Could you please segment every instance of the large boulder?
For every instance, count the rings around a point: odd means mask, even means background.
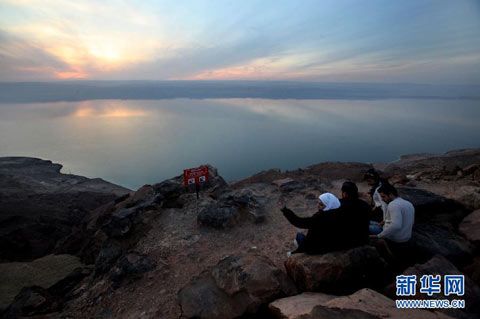
[[[275,266],[271,260],[264,256],[256,254],[246,254],[229,256],[222,260],[214,268],[202,272],[199,276],[195,277],[184,287],[178,293],[178,298],[184,318],[201,318],[218,319],[236,318],[241,316],[258,312],[261,306],[281,297],[293,295],[297,292],[293,283],[284,272]]]
[[[414,226],[410,243],[411,251],[409,255],[413,264],[415,262],[424,262],[433,256],[438,254],[444,256],[453,263],[460,266],[468,264],[472,260],[474,252],[474,247],[466,240],[462,237],[439,227],[432,225],[423,224]]]
[[[245,189],[241,189],[223,193],[219,198],[209,202],[201,208],[197,218],[198,225],[207,226],[218,228],[228,228],[236,226],[239,223],[246,220],[256,223],[264,221],[265,215],[264,207],[262,203],[264,200],[260,197],[255,195],[251,190]]]
[[[476,256],[478,257],[475,257],[472,263],[464,268],[463,270],[465,274],[469,276],[479,287],[480,285],[480,257]]]
[[[55,253],[66,253],[79,256],[87,264],[97,263],[100,251],[108,244],[109,245],[114,241],[130,241],[133,245],[136,239],[150,228],[150,220],[155,217],[161,205],[164,198],[161,194],[155,192],[154,187],[149,185],[145,185],[132,194],[120,197],[94,210],[83,219],[81,224],[76,227],[72,233],[63,240],[58,243],[55,249]],[[121,246],[118,242],[116,246]]]
[[[368,246],[363,246],[348,250],[333,252],[321,255],[294,254],[284,263],[288,274],[295,282],[301,291],[316,291],[340,294],[350,293],[362,287],[377,287],[381,285],[384,279],[381,274],[385,273],[387,265],[374,247]]]
[[[130,282],[139,277],[144,273],[152,270],[154,266],[149,256],[132,251],[126,254],[126,255],[119,259],[115,266],[110,273],[110,280],[112,280],[114,288],[119,288],[122,284]]]
[[[373,290],[365,288],[358,291],[351,295],[341,297],[319,293],[305,293],[296,296],[280,299],[273,302],[269,305],[269,309],[275,318],[284,319],[335,319],[340,318],[363,319],[378,319],[382,318],[401,319],[405,318],[414,319],[444,319],[453,318],[440,313],[425,310],[413,309],[401,309],[397,308],[395,302],[387,297]]]
[[[279,299],[269,304],[269,309],[274,316],[274,317],[284,319],[298,319],[308,315],[312,312],[313,308],[319,305],[323,305],[330,300],[336,298],[336,296],[320,293],[304,292],[304,293],[294,296]]]
[[[476,186],[468,185],[469,186],[464,186],[459,189],[458,192],[459,194],[457,198],[464,205],[470,210],[475,210],[480,209],[480,187]],[[476,180],[478,185],[478,180],[480,180],[480,170],[479,172],[479,176]]]
[[[200,211],[197,218],[198,225],[209,226],[216,228],[227,228],[235,226],[240,220],[239,208],[234,205],[230,205],[225,203],[220,203],[216,202],[209,205]]]
[[[452,263],[442,256],[436,255],[424,264],[415,264],[415,265],[406,269],[403,273],[403,275],[416,275],[417,283],[415,296],[402,296],[402,299],[438,299],[445,300],[460,299],[465,300],[465,309],[443,309],[437,310],[455,318],[478,318],[480,315],[480,288],[467,276],[465,276],[464,289],[465,287],[464,295],[462,296],[453,295],[445,296],[443,288],[444,282],[444,275],[463,275]],[[424,275],[440,275],[441,277],[442,293],[435,293],[431,296],[420,292],[420,278]],[[396,295],[396,283],[393,283],[385,288],[386,295],[390,297],[399,299]]]
[[[440,226],[452,228],[456,225],[466,216],[467,212],[463,206],[463,205],[456,201],[430,192],[425,190],[412,188],[399,188],[398,191],[401,197],[411,202],[415,208],[415,223],[418,224],[424,223],[440,225]]]
[[[473,212],[463,219],[459,226],[459,231],[470,241],[474,243],[478,246],[480,246],[480,209]]]
[[[16,296],[14,300],[2,314],[2,318],[9,318],[28,317],[36,315],[42,315],[55,313],[62,310],[62,308],[65,302],[71,299],[71,293],[75,286],[91,273],[91,269],[88,267],[82,267],[74,270],[64,278],[60,280],[48,288],[45,288],[37,285],[24,287]]]
[[[15,319],[21,317],[27,317],[35,315],[40,315],[55,312],[59,307],[56,297],[49,293],[48,290],[39,286],[29,286],[23,288],[9,307],[5,311],[2,315],[2,318],[9,319]]]

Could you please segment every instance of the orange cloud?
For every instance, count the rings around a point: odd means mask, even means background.
[[[122,107],[116,108],[98,109],[90,107],[82,107],[77,110],[74,114],[75,117],[88,117],[111,118],[122,118],[131,117],[146,116],[147,114],[144,110],[133,110],[126,108]]]
[[[59,79],[84,79],[88,77],[89,76],[85,73],[81,72],[55,72],[55,77]]]
[[[220,69],[212,70],[207,71],[190,77],[185,78],[185,80],[212,80],[235,79],[239,79],[258,78],[267,75],[259,67],[253,66],[237,66],[235,67],[229,67]]]

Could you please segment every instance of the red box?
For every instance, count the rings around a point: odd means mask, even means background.
[[[184,170],[184,184],[185,186],[198,184],[206,182],[208,182],[209,179],[208,168],[207,166],[200,166],[200,167],[188,169]]]

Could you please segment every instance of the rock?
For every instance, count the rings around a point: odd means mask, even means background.
[[[302,317],[310,314],[315,306],[324,304],[331,299],[335,298],[335,296],[325,294],[321,293],[316,293],[306,292],[295,296],[279,299],[269,304],[269,309],[276,318],[287,319],[298,319]]]
[[[197,221],[200,225],[209,226],[216,228],[226,228],[235,226],[240,218],[238,212],[239,211],[238,207],[231,205],[219,203],[214,203],[209,205],[200,211],[198,216]]]
[[[399,184],[405,185],[406,184],[410,181],[409,180],[404,174],[396,174],[389,178],[389,181],[392,185]]]
[[[182,181],[182,176],[178,176],[178,177],[166,180],[153,186],[156,194],[159,194],[159,200],[161,203],[162,207],[167,208],[180,208],[184,206],[178,201],[180,196],[186,193],[186,189]]]
[[[470,210],[475,210],[480,209],[480,187],[473,187],[469,186],[471,187],[463,187],[466,191],[464,195],[460,196],[459,196],[458,200],[463,204]],[[479,175],[479,179],[480,181],[480,177]]]
[[[440,318],[444,319],[451,318],[443,314],[426,310],[414,309],[404,310],[406,309],[398,309],[394,301],[383,295],[371,289],[362,289],[349,296],[338,297],[327,302],[327,306],[331,308],[350,309],[356,309],[375,316],[379,318],[389,318],[402,319],[406,317],[410,319],[427,319]]]
[[[153,269],[153,264],[150,258],[146,255],[135,252],[129,252],[128,254],[119,259],[117,263],[110,273],[110,278],[114,283],[114,288],[120,287],[122,283],[126,281],[128,282],[140,276],[140,275]]]
[[[145,185],[140,188],[133,194],[122,201],[118,201],[117,204],[122,203],[120,207],[124,207],[128,208],[132,207],[137,206],[143,202],[147,201],[151,201],[155,198],[156,194],[155,189],[150,185]]]
[[[217,287],[213,279],[208,272],[193,278],[190,283],[179,291],[178,296],[179,301],[182,311],[182,318],[210,318],[212,319],[231,318],[239,317],[244,309],[237,309],[236,304],[248,298],[243,294],[234,299],[230,298],[227,294]]]
[[[52,295],[62,297],[63,301],[70,298],[69,297],[70,292],[74,289],[77,284],[81,282],[84,278],[90,275],[93,271],[91,267],[84,267],[80,268],[77,268],[64,278],[59,281],[50,287],[48,288],[48,292]]]
[[[229,228],[233,227],[242,221],[248,219],[256,223],[264,221],[265,215],[264,207],[251,190],[245,189],[243,190],[237,190],[223,194],[215,201],[208,204],[200,210],[197,219],[198,224],[217,228]]]
[[[467,213],[463,206],[458,202],[424,190],[409,188],[398,188],[399,196],[411,202],[415,207],[415,223],[418,224],[425,223],[439,225],[446,227],[452,227],[452,225],[457,225],[465,217]]]
[[[190,282],[178,292],[178,298],[184,318],[233,318],[256,313],[261,306],[278,298],[295,294],[296,289],[292,281],[265,256],[253,254],[234,255],[221,260],[213,269],[205,271],[198,276],[193,278]]]
[[[439,311],[456,318],[477,318],[480,314],[480,303],[477,302],[480,300],[480,288],[467,276],[465,276],[465,283],[464,281],[465,292],[463,296],[452,295],[446,296],[443,294],[444,275],[463,275],[455,266],[442,256],[436,255],[426,263],[422,264],[417,264],[406,269],[403,273],[405,275],[416,275],[417,281],[415,296],[402,296],[402,299],[450,299],[448,300],[459,299],[465,300],[465,309],[439,309]],[[434,294],[431,296],[420,292],[420,278],[424,275],[440,275],[442,279],[441,281],[442,287],[442,293]],[[393,283],[386,287],[385,291],[388,296],[399,299],[396,296],[396,283]]]
[[[464,175],[473,175],[478,171],[480,171],[480,164],[476,163],[467,166],[462,169]],[[475,176],[472,176],[475,181]]]
[[[305,184],[295,180],[291,178],[283,178],[285,179],[281,179],[273,181],[272,184],[277,185],[281,193],[289,193],[294,191],[298,191],[303,189],[307,186]]]
[[[337,162],[326,162],[307,167],[304,171],[309,175],[313,176],[317,176],[331,181],[340,179],[353,181],[355,182],[359,182],[363,181],[364,174],[367,170],[372,168],[372,166],[368,164],[347,162],[343,163]]]
[[[317,195],[313,193],[309,193],[305,195],[305,199],[310,200],[315,200],[317,199]]]
[[[472,242],[478,246],[480,246],[480,209],[473,212],[463,219],[459,226],[459,230],[461,234],[465,236],[468,240]]]
[[[235,191],[223,194],[220,198],[220,201],[225,204],[238,207],[240,209],[239,213],[244,216],[248,216],[246,217],[255,223],[264,221],[265,215],[265,210],[263,204],[266,201],[264,197],[256,195],[252,190],[248,189],[243,189],[241,190],[235,190]]]
[[[60,173],[61,165],[40,159],[20,157],[2,157],[0,161],[0,212],[0,261],[29,261],[54,252],[56,244],[70,234],[72,230],[80,224],[82,220],[90,211],[111,201],[120,196],[130,193],[128,189],[109,183],[100,179],[90,179],[85,177]]]
[[[411,243],[410,241],[411,251],[411,258],[412,262],[424,262],[433,256],[438,254],[444,256],[453,263],[460,266],[465,265],[471,262],[474,251],[474,247],[470,243],[460,236],[433,225],[415,225],[413,229]]]
[[[2,318],[9,319],[14,319],[25,316],[31,316],[45,314],[57,311],[58,305],[55,300],[55,296],[51,295],[47,290],[39,286],[30,286],[28,287],[24,287],[9,307],[4,311]]]
[[[73,298],[73,290],[83,279],[91,273],[91,268],[87,267],[77,268],[68,275],[51,286],[47,289],[39,286],[34,286],[24,287],[18,294],[10,305],[3,314],[2,318],[16,318],[26,316],[37,316],[49,314],[47,317],[57,318],[54,313],[57,311],[61,311],[65,303],[69,300]]]
[[[362,287],[377,287],[384,279],[380,274],[384,273],[387,266],[375,248],[368,246],[363,246],[348,250],[333,252],[321,255],[317,255],[295,254],[286,261],[285,265],[288,275],[293,279],[300,291],[318,291],[339,294],[350,293]]]
[[[397,308],[395,302],[387,297],[371,289],[364,288],[348,296],[336,296],[317,293],[298,295],[277,300],[269,305],[271,311],[275,318],[286,319],[335,319],[339,318],[376,319],[384,318],[401,319],[405,318],[414,319],[444,319],[453,318],[443,314],[426,310],[412,309],[406,310]]]
[[[354,309],[345,309],[333,307],[328,307],[320,305],[314,308],[310,314],[309,318],[314,319],[335,319],[339,318],[360,319],[382,319],[379,317],[360,310]]]
[[[156,204],[155,199],[151,199],[147,200],[140,200],[136,202],[134,206],[122,208],[112,213],[111,217],[102,227],[102,229],[109,237],[114,238],[123,237],[129,234],[138,226],[144,224],[143,213],[147,211],[156,209]]]
[[[469,276],[476,284],[476,285],[480,287],[480,257],[476,257],[472,263],[464,268],[464,270],[465,274]]]
[[[280,188],[281,186],[282,188],[282,186],[295,181],[294,179],[290,178],[283,178],[281,179],[275,180],[271,183],[273,184]]]
[[[457,150],[448,152],[444,154],[418,154],[402,155],[400,160],[389,164],[384,168],[384,172],[389,175],[392,175],[396,173],[402,173],[410,171],[417,171],[426,169],[430,169],[435,167],[444,169],[446,171],[450,171],[455,169],[458,167],[466,167],[473,164],[480,163],[480,152],[476,149],[465,149],[463,150]]]
[[[475,181],[480,181],[480,169],[476,169],[472,175],[472,179]]]
[[[112,239],[119,241],[124,240],[128,240],[134,243],[133,237],[138,237],[139,231],[147,231],[150,227],[150,221],[157,211],[162,203],[163,198],[161,194],[156,194],[153,186],[145,185],[134,193],[117,199],[92,211],[74,231],[63,240],[58,243],[55,249],[56,253],[68,253],[80,256],[85,263],[90,264],[95,262],[105,240]]]
[[[107,240],[103,243],[95,262],[95,275],[97,276],[104,273],[108,272],[117,260],[122,254],[122,249],[119,243],[115,241],[111,240]]]
[[[246,185],[258,183],[271,183],[276,180],[283,179],[285,178],[285,175],[278,169],[268,169],[270,170],[263,171],[241,180],[233,182],[231,186],[235,189],[238,189],[246,186]]]

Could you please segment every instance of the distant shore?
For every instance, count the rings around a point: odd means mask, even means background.
[[[180,98],[198,99],[241,98],[285,99],[330,99],[353,100],[402,99],[480,99],[480,85],[438,85],[407,83],[373,83],[351,82],[299,82],[277,81],[63,81],[61,82],[0,82],[0,103],[24,103],[95,100],[101,99],[140,100],[175,99]]]

